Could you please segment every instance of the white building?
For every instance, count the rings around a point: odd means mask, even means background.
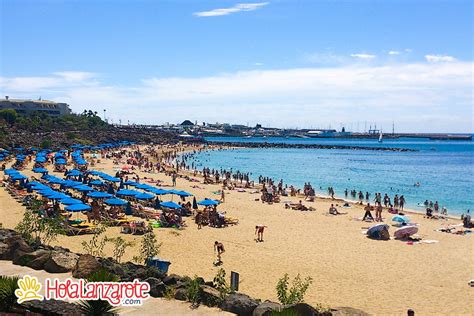
[[[19,114],[29,114],[34,112],[45,113],[51,116],[60,116],[64,115],[71,114],[71,110],[68,104],[64,103],[58,103],[53,101],[43,100],[12,99],[11,100],[7,95],[4,100],[0,100],[0,110],[7,109],[13,109]]]

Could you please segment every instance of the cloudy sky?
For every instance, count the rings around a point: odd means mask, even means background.
[[[310,128],[326,127],[362,130],[371,123],[390,131],[394,121],[396,130],[407,132],[473,132],[473,53],[472,2],[456,0],[388,0],[384,1],[354,0],[272,0],[261,2],[202,0],[116,1],[0,0],[0,93],[15,98],[44,98],[69,103],[75,112],[92,108],[115,122],[157,124],[184,120],[251,124],[261,123],[266,126]]]

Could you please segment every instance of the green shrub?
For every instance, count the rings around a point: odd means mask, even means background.
[[[17,298],[15,294],[15,290],[19,288],[18,285],[18,276],[9,277],[11,276],[0,276],[0,312],[9,312],[14,305],[16,304]]]
[[[158,255],[162,244],[157,242],[156,236],[152,229],[150,231],[144,234],[142,240],[138,255],[133,258],[134,261],[140,264],[145,264],[148,259]]]
[[[304,302],[304,296],[307,290],[313,281],[311,277],[306,277],[304,281],[301,278],[299,273],[293,280],[291,288],[289,285],[289,277],[286,273],[278,282],[276,288],[278,299],[283,305],[287,305]]]
[[[111,242],[114,246],[113,254],[113,258],[118,262],[120,263],[121,259],[123,256],[127,248],[133,246],[134,244],[133,242],[129,242],[119,236],[120,237],[112,238],[105,237],[105,241],[107,242]]]
[[[225,278],[226,274],[226,271],[222,268],[220,268],[217,273],[213,280],[213,283],[216,289],[219,291],[220,295],[220,300],[222,301],[225,299],[226,295],[230,293],[231,291],[230,287],[227,283]]]
[[[201,301],[202,291],[200,287],[200,283],[198,277],[194,275],[194,278],[188,282],[187,281],[186,292],[186,296],[188,301],[191,302],[193,307],[197,307]]]
[[[38,208],[39,202],[33,204],[32,210],[25,210],[22,221],[18,223],[15,228],[23,237],[28,243],[33,244],[33,243],[49,245],[52,241],[56,239],[59,234],[64,234],[64,228],[62,224],[64,222],[64,218],[60,217],[50,218],[43,218],[39,215]]]
[[[101,239],[98,238],[106,231],[106,226],[102,225],[99,225],[96,230],[93,236],[89,242],[85,241],[82,241],[82,245],[85,252],[93,256],[99,257],[103,256],[103,250],[105,246],[107,240],[107,236]]]

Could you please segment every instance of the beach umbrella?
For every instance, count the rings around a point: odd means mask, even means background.
[[[82,185],[82,182],[70,180],[65,180],[63,183],[64,186],[67,187],[71,188]]]
[[[138,184],[139,183],[132,181],[128,180],[126,181],[122,184],[129,186],[137,186]]]
[[[94,189],[86,185],[81,185],[73,187],[74,190],[77,190],[83,192],[87,192],[94,191]]]
[[[109,205],[118,206],[122,206],[128,203],[128,202],[121,199],[116,198],[112,198],[104,201],[105,204]]]
[[[49,199],[54,199],[54,200],[58,199],[62,199],[69,198],[69,196],[63,193],[55,191],[54,191],[49,194],[45,194],[45,196]]]
[[[65,207],[66,211],[74,212],[85,211],[91,210],[91,207],[89,205],[85,204],[73,204]]]
[[[168,194],[168,191],[163,189],[157,188],[153,188],[155,187],[151,188],[150,187],[149,191],[157,195],[163,195]]]
[[[92,170],[88,172],[89,174],[94,175],[100,175],[101,173],[101,172],[94,170]]]
[[[99,180],[94,180],[90,182],[89,185],[100,186],[104,186],[105,184],[105,183]]]
[[[153,188],[153,187],[147,184],[138,184],[137,183],[136,188],[141,189],[149,190],[149,189]]]
[[[20,180],[27,179],[27,177],[19,173],[18,174],[14,174],[10,175],[10,178],[13,180]]]
[[[209,199],[205,199],[196,203],[199,205],[205,206],[209,206],[218,205],[219,203],[218,201]]]
[[[117,191],[116,195],[129,196],[135,196],[139,194],[140,194],[140,192],[135,190],[128,190],[125,189]]]
[[[70,176],[78,176],[82,175],[82,172],[78,171],[80,170],[74,169],[72,170],[66,173],[68,174],[65,175]]]
[[[407,223],[411,220],[405,216],[400,215],[396,215],[392,217],[392,221],[398,222],[401,223]]]
[[[151,199],[153,199],[155,196],[152,194],[148,193],[143,193],[136,195],[135,198],[140,199],[146,200]]]
[[[164,202],[160,203],[160,206],[163,207],[173,209],[180,209],[181,207],[182,206],[176,203],[171,201],[166,201],[168,202]]]
[[[44,173],[48,172],[48,170],[44,168],[34,168],[31,170],[35,173]]]
[[[87,196],[93,198],[108,198],[112,197],[112,195],[108,193],[98,191],[94,191],[89,193],[88,192]]]
[[[407,238],[412,235],[416,234],[418,231],[418,227],[414,226],[404,226],[404,227],[397,229],[394,233],[395,238],[398,239],[402,239]]]
[[[65,205],[82,204],[83,202],[81,200],[68,197],[68,198],[61,199],[60,202],[61,203]]]
[[[64,184],[65,180],[52,176],[47,178],[48,182],[52,183],[53,184]]]
[[[58,165],[65,165],[67,164],[66,160],[62,159],[60,159],[56,161],[55,164]]]
[[[184,197],[187,197],[192,196],[194,195],[190,193],[185,191],[177,191],[177,195]]]
[[[15,169],[6,169],[5,168],[4,173],[8,175],[15,174],[19,173],[19,171]]]

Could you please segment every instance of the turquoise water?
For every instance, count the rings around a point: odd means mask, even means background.
[[[445,206],[450,214],[460,214],[473,207],[474,201],[473,189],[474,185],[474,143],[470,141],[435,141],[424,139],[388,139],[381,143],[374,139],[312,139],[290,138],[242,138],[221,137],[207,139],[211,141],[228,141],[294,143],[375,146],[407,148],[419,150],[415,152],[386,152],[362,150],[300,149],[240,149],[203,152],[195,156],[194,160],[200,170],[203,167],[231,169],[251,173],[253,180],[260,175],[268,176],[278,180],[283,178],[284,182],[301,188],[305,182],[310,182],[316,188],[320,188],[319,193],[325,194],[328,186],[334,187],[337,196],[344,197],[344,189],[370,192],[372,200],[375,192],[387,193],[391,196],[403,194],[406,198],[408,207],[417,210],[423,209],[419,204],[426,199],[439,202],[441,206]],[[414,186],[419,181],[420,186]]]

